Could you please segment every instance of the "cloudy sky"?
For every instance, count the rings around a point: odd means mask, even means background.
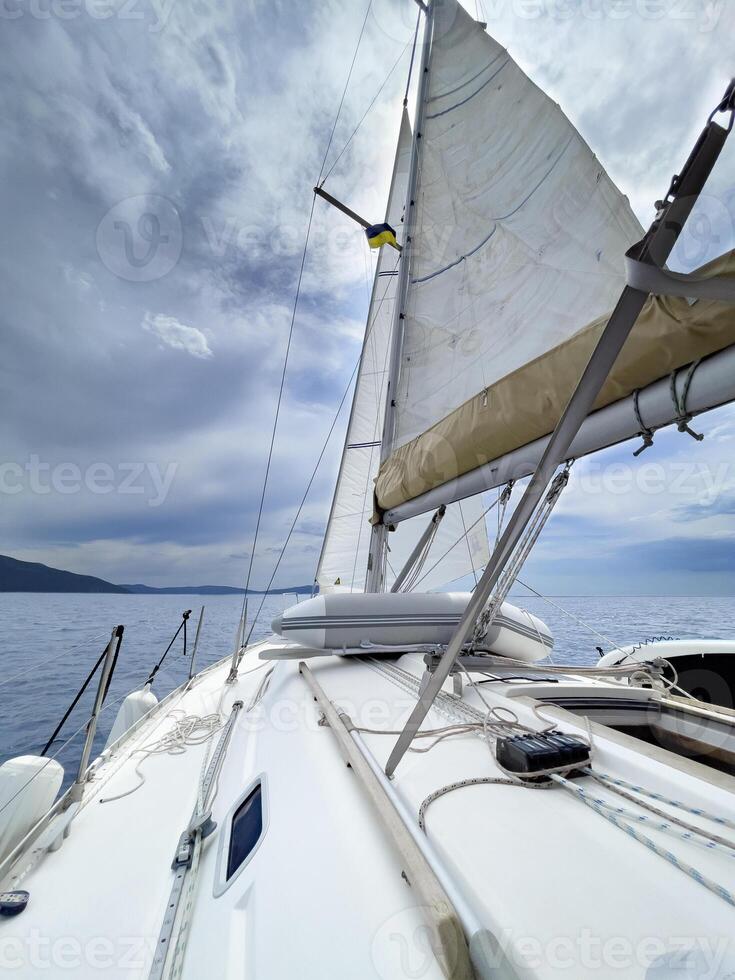
[[[0,4],[2,289],[0,552],[122,582],[242,584],[246,571],[311,195],[366,7],[366,0],[220,0],[3,0]],[[735,69],[733,4],[720,0],[482,0],[488,29],[566,110],[645,223]],[[669,431],[636,463],[628,445],[582,462],[525,578],[549,593],[732,593],[735,570],[735,412],[726,408],[700,421],[705,443]],[[372,266],[360,230],[317,203],[253,585],[265,583],[358,356]],[[329,177],[327,188],[369,216],[383,212],[416,11],[412,0],[375,0],[327,165],[331,165],[380,86],[386,82],[368,117]],[[277,579],[279,586],[312,580],[347,418],[344,411]],[[735,241],[735,144],[721,161],[688,246],[695,250],[702,235],[721,252]]]

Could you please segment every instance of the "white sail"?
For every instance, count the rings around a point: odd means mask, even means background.
[[[355,591],[364,590],[371,530],[369,522],[373,508],[374,481],[380,464],[380,443],[383,427],[389,346],[393,321],[398,251],[384,245],[379,255],[354,397],[338,479],[317,572],[317,583],[321,589],[337,583]],[[486,530],[482,519],[482,500],[478,497],[449,507],[434,540],[420,587],[424,591],[446,584],[482,567],[488,559]],[[386,219],[396,230],[399,243],[402,238],[402,214],[405,202],[412,136],[407,114],[404,109],[389,198]],[[386,567],[386,587],[390,587],[426,526],[426,519],[406,523],[388,541],[389,552]],[[431,568],[444,555],[440,564]]]
[[[492,487],[496,462],[551,433],[625,284],[624,254],[643,232],[629,205],[561,109],[527,78],[508,54],[453,0],[437,0],[416,202],[393,444],[375,485],[378,506],[395,520],[397,515],[426,509],[413,506],[414,499],[446,503],[464,494]],[[594,408],[604,408],[690,363],[735,343],[735,322],[723,302],[651,297]],[[735,256],[725,256],[701,272],[705,276],[734,274]]]
[[[411,248],[411,276],[405,325],[395,446],[399,446],[419,435],[475,394],[554,347],[611,307],[624,283],[623,254],[643,233],[630,207],[560,108],[529,80],[504,49],[453,0],[439,0],[436,10],[417,202],[417,232]]]
[[[382,247],[379,254],[348,428],[334,496],[317,571],[316,580],[321,589],[336,582],[360,592],[364,587],[370,536],[369,520],[372,512],[374,483],[380,460],[380,443],[382,432],[389,343],[392,326],[397,268],[399,253],[390,247]],[[396,230],[398,242],[402,240],[402,218],[405,202],[412,137],[408,114],[404,108],[385,220]]]
[[[458,501],[447,507],[429,551],[421,573],[417,577],[412,591],[425,592],[438,589],[474,572],[481,572],[489,559],[488,536],[484,516],[483,498],[478,496]],[[385,588],[390,589],[398,574],[409,557],[421,534],[427,526],[428,517],[424,515],[402,522],[388,535]]]

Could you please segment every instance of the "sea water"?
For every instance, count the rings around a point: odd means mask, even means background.
[[[121,700],[131,690],[141,688],[179,626],[184,609],[193,609],[187,628],[187,657],[183,657],[183,636],[181,632],[155,679],[153,690],[160,699],[186,679],[200,608],[206,606],[195,669],[200,669],[232,653],[243,599],[236,596],[49,594],[1,593],[0,598],[0,762],[14,755],[40,752],[98,658],[116,624],[126,626],[119,659],[95,740],[94,753],[101,751]],[[554,658],[558,663],[594,664],[599,651],[656,637],[735,639],[735,598],[633,597],[569,597],[552,599],[556,605],[538,598],[514,596],[512,601],[542,618],[551,628],[555,638]],[[70,778],[78,761],[96,686],[95,677],[47,754],[56,754]],[[296,600],[294,594],[250,597],[249,614],[252,618],[263,601],[252,630],[252,640],[267,636],[272,619]]]

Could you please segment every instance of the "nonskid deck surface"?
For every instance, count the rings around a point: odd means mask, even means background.
[[[393,978],[442,976],[414,892],[402,876],[401,861],[354,773],[345,765],[330,729],[319,724],[320,714],[295,660],[271,663],[257,659],[268,647],[262,643],[246,652],[237,682],[225,685],[229,664],[215,667],[166,704],[98,770],[63,847],[41,859],[16,886],[29,890],[31,901],[22,916],[0,921],[1,968],[10,976],[148,977],[172,883],[171,860],[196,800],[206,745],[190,746],[182,753],[149,755],[139,767],[146,779],[140,788],[114,801],[101,803],[136,786],[140,749],[158,741],[184,715],[228,715],[235,700],[244,702],[227,753],[212,811],[219,828],[207,840],[199,870],[182,977],[191,978]],[[663,977],[684,949],[692,963],[709,967],[683,976],[725,978],[735,963],[735,909],[559,786],[545,790],[517,788],[498,783],[468,784],[436,799],[425,812],[426,833],[479,920],[497,938],[499,962],[521,977]],[[331,657],[311,661],[312,672],[329,697],[351,716],[376,758],[384,765],[396,736],[371,732],[398,730],[415,703],[423,662],[409,654],[394,662]],[[733,780],[702,768],[597,729],[594,740],[594,769],[731,819]],[[427,797],[446,785],[481,778],[503,778],[484,739],[473,733],[443,739],[427,752],[408,752],[392,784],[414,815]],[[252,858],[227,886],[218,857],[221,837],[238,803],[259,779],[265,799],[264,837]],[[735,890],[735,862],[728,853],[675,838],[645,825],[638,828],[703,876]],[[449,683],[425,722],[430,729],[484,716],[487,709],[470,687],[457,699]],[[481,691],[488,705],[511,708],[522,724],[543,727],[528,696],[510,698],[487,684]],[[598,797],[635,809],[586,776],[576,782]],[[562,713],[561,729],[585,733],[583,721]],[[250,707],[265,675],[273,670],[260,703]],[[690,823],[713,830],[704,819],[685,814]]]

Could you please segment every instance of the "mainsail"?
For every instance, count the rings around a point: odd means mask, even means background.
[[[629,205],[561,109],[527,78],[509,54],[453,0],[435,0],[428,89],[422,133],[415,221],[391,453],[381,466],[376,486],[378,507],[401,520],[408,501],[426,494],[427,507],[463,497],[463,492],[442,495],[441,488],[551,432],[625,283],[624,254],[643,232]],[[607,406],[679,368],[735,342],[735,321],[724,304],[652,297],[596,407]],[[470,493],[498,484],[485,472]],[[735,273],[731,258],[716,268],[718,275]]]
[[[316,577],[320,590],[337,583],[355,591],[364,590],[371,530],[369,522],[373,507],[374,482],[380,462],[390,339],[393,324],[398,258],[397,250],[384,246],[379,254],[351,412],[338,478]],[[487,537],[480,497],[449,507],[434,540],[420,587],[423,591],[451,582],[484,565],[488,558]],[[397,231],[398,242],[402,240],[402,219],[405,202],[412,137],[408,116],[404,109],[385,219]],[[389,588],[426,526],[426,519],[406,522],[389,539],[385,586]]]

